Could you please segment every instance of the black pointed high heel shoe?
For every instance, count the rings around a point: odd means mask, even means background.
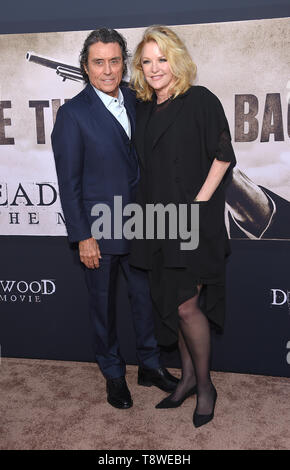
[[[155,408],[160,409],[176,408],[182,405],[182,404],[188,397],[192,396],[197,393],[197,387],[195,386],[189,390],[180,400],[172,400],[171,398],[173,395],[173,393],[168,396],[155,406]]]
[[[196,428],[200,427],[208,423],[214,418],[214,414],[215,406],[217,398],[217,393],[215,387],[214,390],[214,396],[213,409],[211,414],[206,414],[208,415],[203,414],[199,414],[196,412],[196,408],[193,417],[193,423]]]

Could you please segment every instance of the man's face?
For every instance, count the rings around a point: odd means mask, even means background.
[[[94,87],[111,96],[117,97],[118,95],[119,85],[122,79],[123,71],[123,62],[121,49],[119,43],[109,43],[97,42],[89,47],[88,62],[85,66],[85,70],[88,75],[90,82]]]

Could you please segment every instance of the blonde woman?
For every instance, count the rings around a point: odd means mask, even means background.
[[[210,354],[211,350],[210,327],[214,326],[222,331],[224,320],[225,260],[230,250],[224,222],[224,188],[227,174],[235,164],[235,156],[232,148],[229,127],[221,104],[217,97],[205,87],[192,85],[196,72],[196,67],[182,41],[170,28],[163,26],[152,26],[146,30],[133,58],[131,85],[135,90],[140,102],[137,108],[137,125],[134,139],[139,157],[141,172],[138,201],[145,208],[145,204],[186,204],[199,203],[199,246],[193,250],[180,250],[181,239],[172,239],[167,229],[165,239],[152,239],[134,240],[131,255],[131,264],[148,270],[152,297],[159,315],[157,321],[157,332],[160,345],[168,345],[178,341],[182,367],[182,376],[176,390],[158,404],[155,408],[177,408],[189,396],[197,394],[197,402],[192,421],[197,428],[213,419],[217,393],[210,376]]]

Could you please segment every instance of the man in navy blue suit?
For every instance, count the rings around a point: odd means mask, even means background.
[[[120,84],[126,73],[127,47],[125,39],[116,31],[103,28],[90,33],[85,42],[79,59],[84,79],[87,84],[84,90],[59,109],[52,135],[52,143],[57,171],[60,194],[69,240],[79,244],[80,259],[85,265],[87,286],[89,291],[90,305],[96,339],[96,359],[107,382],[107,399],[110,404],[118,408],[128,408],[132,406],[132,399],[125,379],[126,365],[120,354],[116,330],[116,287],[118,270],[120,265],[127,280],[136,338],[137,357],[139,362],[138,383],[147,386],[154,385],[168,392],[175,389],[177,381],[165,368],[160,366],[159,351],[154,334],[152,306],[146,274],[140,270],[130,267],[128,263],[129,241],[124,238],[116,239],[102,239],[98,241],[92,237],[91,228],[94,219],[91,215],[91,208],[98,203],[105,203],[111,208],[112,220],[114,220],[114,196],[122,196],[123,206],[134,201],[139,175],[138,161],[131,140],[135,125],[135,94],[128,88]]]

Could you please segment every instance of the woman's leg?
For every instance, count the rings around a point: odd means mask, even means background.
[[[178,401],[192,388],[196,385],[196,381],[195,372],[191,356],[186,344],[181,330],[179,330],[178,335],[179,333],[178,344],[180,354],[182,369],[182,375],[180,380],[175,391],[171,396],[171,401]]]
[[[215,395],[215,390],[210,377],[210,359],[211,349],[210,326],[207,318],[200,309],[198,303],[199,292],[196,296],[188,300],[179,306],[178,311],[180,323],[180,328],[184,338],[186,346],[192,360],[194,368],[197,386],[197,404],[196,413],[205,415],[210,414],[213,410]],[[201,286],[198,288],[200,293]],[[185,361],[187,366],[187,358]]]

